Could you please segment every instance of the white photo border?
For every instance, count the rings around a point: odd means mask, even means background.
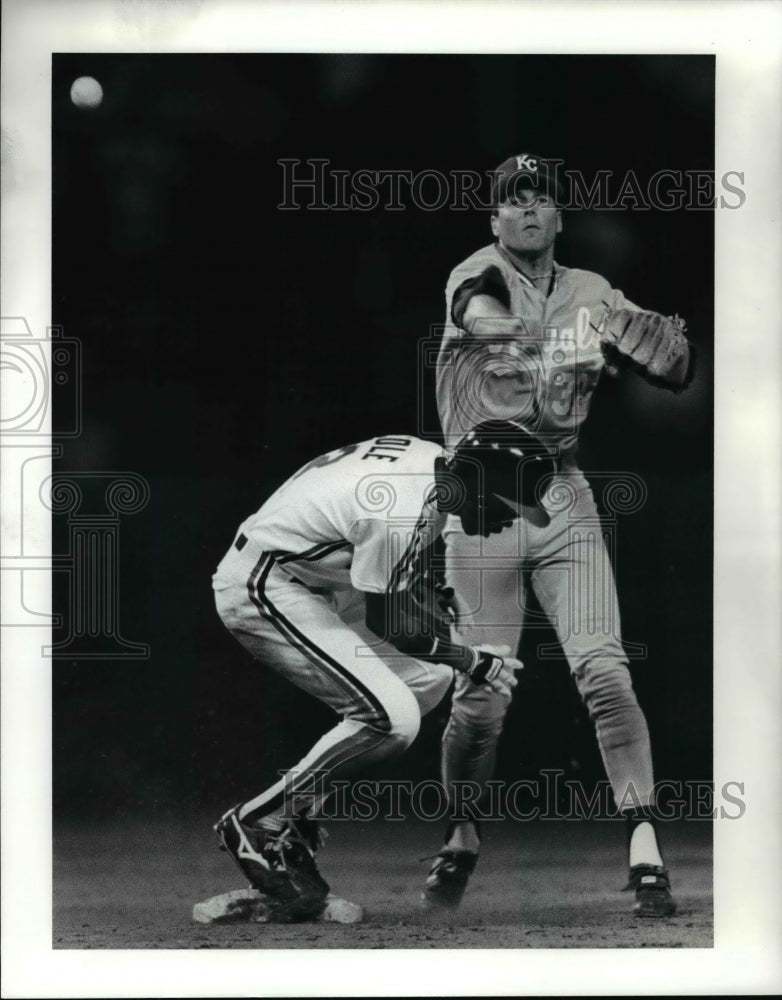
[[[772,993],[782,988],[780,883],[780,717],[780,407],[782,360],[780,216],[782,4],[773,1],[648,0],[633,4],[555,0],[515,2],[374,2],[228,0],[6,0],[3,6],[2,101],[3,137],[2,314],[25,317],[37,336],[51,324],[51,69],[53,52],[261,52],[265,51],[715,54],[717,120],[716,177],[731,169],[742,172],[746,201],[739,211],[716,211],[715,637],[715,782],[744,781],[747,815],[738,823],[715,823],[715,948],[687,950],[353,951],[53,951],[51,945],[51,661],[39,656],[49,637],[46,628],[7,628],[2,637],[3,995],[8,997],[381,995],[688,994]],[[50,546],[48,519],[43,511],[24,527],[43,552]],[[14,484],[5,479],[4,504],[14,504]],[[50,595],[45,587],[37,606],[44,607]]]

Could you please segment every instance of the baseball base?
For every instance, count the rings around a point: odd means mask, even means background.
[[[277,917],[268,903],[268,898],[256,890],[247,888],[235,890],[215,896],[194,905],[192,916],[194,921],[203,924],[246,923],[267,923],[284,922]],[[359,923],[364,919],[363,907],[331,894],[327,898],[325,908],[313,922],[331,922],[347,924]]]

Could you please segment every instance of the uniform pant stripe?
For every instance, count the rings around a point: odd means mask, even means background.
[[[326,672],[337,687],[341,689],[348,699],[354,699],[356,688],[352,678],[347,677],[341,672],[329,669],[329,663],[325,661],[328,654],[324,653],[322,659],[318,654],[322,651],[299,632],[292,623],[279,612],[265,594],[256,593],[253,588],[256,572],[264,562],[263,576],[264,581],[274,564],[275,557],[266,553],[258,563],[248,583],[248,591],[251,600],[258,610],[260,615],[270,622],[289,644],[299,651],[307,660]],[[270,563],[265,563],[265,559],[270,559]]]
[[[362,756],[384,742],[388,735],[366,727],[362,731],[351,736],[332,747],[316,760],[308,764],[306,770],[296,771],[289,771],[286,777],[292,779],[286,786],[267,801],[253,801],[245,805],[245,817],[249,814],[267,815],[283,808],[286,802],[293,804],[294,798],[321,789],[326,797],[329,793],[324,780],[322,784],[317,781],[317,775],[323,774],[324,779],[338,768],[343,767],[353,759]]]
[[[275,555],[276,560],[280,565],[292,561],[313,561],[324,557],[341,548],[349,547],[351,543],[341,539],[340,541],[327,543],[321,543],[301,553],[287,553],[278,557]]]
[[[387,731],[391,729],[391,722],[384,706],[377,696],[350,672],[306,636],[276,608],[264,590],[265,581],[276,562],[270,554],[264,554],[256,565],[248,581],[248,593],[251,600],[261,613],[265,610],[266,616],[277,629],[303,653],[312,662],[332,675],[336,674],[343,682],[347,681],[349,687],[358,692],[362,701],[371,708],[376,719],[375,725],[380,729]]]

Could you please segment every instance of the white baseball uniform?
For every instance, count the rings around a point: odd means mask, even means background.
[[[407,589],[421,553],[439,533],[445,520],[433,503],[434,461],[441,448],[410,436],[383,436],[339,449],[310,462],[289,479],[242,526],[212,579],[218,612],[227,628],[255,657],[334,709],[343,718],[277,783],[242,808],[242,815],[276,813],[283,808],[287,817],[307,810],[315,814],[329,787],[329,780],[352,773],[356,768],[403,751],[417,735],[421,716],[439,703],[454,676],[452,668],[411,658],[376,636],[365,626],[365,592],[378,593]]]

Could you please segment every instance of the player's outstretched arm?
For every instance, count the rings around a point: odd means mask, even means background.
[[[477,340],[484,340],[492,342],[500,342],[506,339],[523,339],[527,334],[527,329],[519,317],[514,316],[506,305],[490,294],[482,293],[472,295],[467,301],[461,316],[461,326],[469,336]]]
[[[443,602],[438,598],[432,603],[423,602],[420,597],[408,591],[389,593],[365,593],[366,611],[366,624],[378,637],[389,642],[401,652],[425,661],[442,663],[468,675],[474,684],[485,684],[497,693],[508,695],[517,683],[516,672],[522,668],[521,662],[510,655],[511,651],[509,646],[469,646],[451,639],[452,615],[443,614]]]
[[[472,274],[456,285],[453,274],[446,292],[449,316],[454,325],[474,341],[487,341],[494,344],[504,341],[520,341],[528,334],[522,319],[511,312],[511,295],[503,274],[496,265],[491,265],[476,274]],[[520,349],[517,342],[517,354]]]
[[[471,371],[471,380],[479,379],[489,413],[522,413],[528,410],[535,384],[536,359],[540,349],[538,341],[531,337],[522,319],[511,314],[508,307],[491,294],[480,293],[471,295],[460,315],[461,327],[465,335],[467,353],[463,355],[461,363],[462,379]]]

